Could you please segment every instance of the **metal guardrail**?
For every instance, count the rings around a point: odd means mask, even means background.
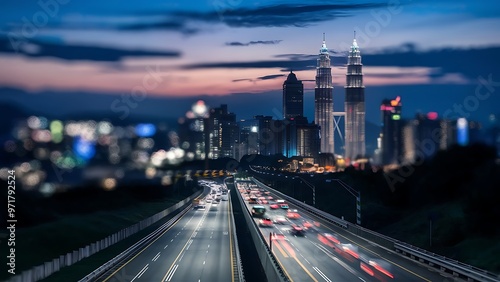
[[[245,204],[244,200],[241,195],[236,185],[237,181],[235,179],[235,192],[238,196],[239,203],[246,212],[242,212],[248,224],[251,235],[262,265],[266,274],[268,282],[269,281],[290,282],[289,278],[286,276],[284,271],[279,264],[277,260],[267,244],[265,239],[258,229],[248,209]]]
[[[406,256],[410,255],[411,258],[417,260],[422,263],[427,263],[431,266],[443,272],[449,273],[456,277],[473,281],[500,281],[500,275],[492,273],[482,269],[424,250],[409,244],[362,227],[341,219],[303,203],[268,186],[253,177],[251,179],[261,187],[268,189],[293,204],[309,212],[346,229],[347,231],[364,239],[370,238],[375,243],[394,250],[401,255]]]
[[[149,244],[153,240],[166,229],[168,228],[183,215],[187,212],[192,208],[192,204],[189,204],[186,208],[172,218],[154,231],[134,244],[118,255],[83,278],[79,280],[79,282],[92,281],[97,278],[103,275],[107,271],[120,262],[134,254],[135,251],[142,246]]]
[[[458,261],[452,260],[446,257],[435,254],[401,242],[393,244],[397,252],[416,260],[434,267],[439,266],[441,271],[449,273],[456,277],[469,280],[467,281],[500,281],[500,276],[495,276],[491,273],[481,269],[463,263]]]
[[[63,255],[60,255],[59,257],[40,265],[24,271],[17,275],[9,278],[8,282],[35,282],[46,278],[58,271],[64,267],[70,266],[130,236],[146,228],[155,223],[174,211],[190,202],[202,192],[200,191],[180,202],[160,212],[133,225],[123,229],[100,240],[78,249]]]

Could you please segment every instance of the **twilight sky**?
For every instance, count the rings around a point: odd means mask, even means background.
[[[379,105],[382,99],[402,96],[404,116],[411,117],[417,112],[437,111],[440,115],[465,116],[486,122],[491,114],[500,114],[500,95],[494,90],[500,86],[500,2],[496,0],[400,0],[332,1],[320,0],[298,1],[293,0],[263,1],[250,0],[134,1],[112,0],[42,0],[38,1],[18,0],[4,3],[0,12],[0,100],[15,101],[13,91],[27,93],[25,97],[50,93],[45,102],[35,105],[43,110],[68,100],[69,94],[89,95],[88,103],[83,102],[66,109],[114,111],[110,102],[96,106],[95,100],[101,94],[105,102],[112,95],[132,96],[137,93],[142,106],[130,109],[149,113],[146,101],[165,97],[164,115],[178,116],[188,110],[186,106],[202,96],[214,106],[224,103],[240,118],[248,118],[257,114],[274,115],[281,110],[281,88],[287,72],[292,68],[305,85],[305,113],[312,120],[315,66],[323,32],[332,55],[335,111],[343,111],[346,53],[355,29],[363,58],[367,103],[367,119],[374,123],[380,123]]]

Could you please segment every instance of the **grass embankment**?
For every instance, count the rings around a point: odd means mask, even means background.
[[[433,252],[480,268],[489,270],[493,272],[500,273],[500,262],[497,257],[500,252],[500,242],[496,236],[485,236],[471,235],[464,224],[465,218],[461,203],[455,202],[422,209],[408,214],[402,219],[377,231],[381,233],[416,246]],[[432,217],[432,226],[430,219]]]
[[[64,268],[50,276],[42,281],[45,282],[74,281],[79,280],[116,256],[141,239],[155,230],[172,217],[173,216],[168,216],[163,219],[139,232],[107,248],[103,251],[99,252],[72,265]],[[145,209],[138,209],[143,211],[147,210],[151,210],[152,214],[151,215],[156,213],[153,206],[157,204],[153,204],[147,208],[145,204]],[[132,279],[135,274],[130,277],[123,277],[123,279],[128,281]],[[161,209],[157,211],[164,210]],[[137,220],[139,221],[143,218]],[[176,202],[171,203],[175,204]]]

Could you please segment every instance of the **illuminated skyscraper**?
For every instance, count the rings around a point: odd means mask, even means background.
[[[345,91],[346,95],[345,100],[345,157],[351,159],[365,155],[365,104],[363,79],[361,58],[360,51],[355,38],[348,55],[346,81]]]
[[[315,123],[320,126],[321,144],[320,148],[322,153],[334,153],[334,143],[333,120],[333,99],[332,95],[333,91],[331,67],[328,48],[326,46],[325,38],[323,33],[323,41],[317,61],[317,68],[315,92]]]
[[[392,100],[384,99],[381,105],[382,126],[381,139],[381,150],[382,156],[381,161],[383,165],[392,164],[398,164],[402,159],[403,145],[402,141],[403,131],[403,121],[401,118],[401,112],[402,104],[399,96],[395,99]]]
[[[303,117],[303,85],[301,81],[297,79],[296,75],[291,71],[286,80],[283,84],[283,113],[284,119],[299,117]]]
[[[214,159],[225,157],[236,157],[235,148],[239,141],[239,130],[235,114],[228,112],[227,105],[223,104],[218,108],[214,108],[210,110],[210,115],[208,120],[210,144],[209,153],[209,158]]]

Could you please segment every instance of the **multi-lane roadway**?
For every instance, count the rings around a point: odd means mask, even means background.
[[[263,204],[267,209],[265,217],[269,218],[273,221],[280,217],[285,217],[286,221],[280,224],[276,222],[269,226],[261,226],[258,218],[253,219],[269,245],[269,238],[271,238],[272,251],[289,278],[293,281],[430,281],[452,281],[420,264],[413,262],[396,254],[389,250],[379,247],[374,244],[350,234],[344,230],[327,222],[318,219],[287,202],[289,209],[278,208],[273,210],[269,204]],[[243,198],[247,198],[246,205],[249,212],[255,204],[249,204],[250,195],[242,188],[249,185],[236,181]],[[273,201],[278,200],[277,196],[269,192],[265,194],[266,190],[261,190],[261,197],[273,197]],[[289,210],[295,210],[299,217],[292,219],[287,217]],[[302,228],[306,231],[301,236],[300,232],[294,232],[293,225]],[[257,191],[263,187],[256,187]]]
[[[188,212],[183,216],[155,240],[138,252],[134,257],[123,263],[121,267],[100,281],[116,282],[129,281],[137,282],[144,281],[150,282],[155,281],[161,282],[166,281],[192,281],[196,282],[209,281],[234,281],[233,264],[234,249],[232,237],[232,228],[230,219],[231,207],[229,201],[220,201],[215,208],[216,203],[206,203],[204,208],[194,209]]]

